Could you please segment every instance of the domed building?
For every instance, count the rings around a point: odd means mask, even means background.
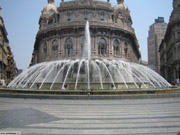
[[[54,0],[48,0],[48,4],[43,9],[39,21],[39,30],[36,37],[32,59],[29,68],[25,71],[9,84],[9,88],[31,89],[76,90],[81,90],[92,89],[96,90],[103,89],[109,90],[118,89],[146,89],[170,87],[169,83],[156,73],[144,66],[138,64],[141,55],[139,51],[139,47],[134,30],[132,27],[132,21],[128,7],[124,4],[124,0],[118,0],[118,4],[112,8],[110,1],[105,2],[96,0],[77,0],[65,2],[62,0],[59,7],[54,4]]]
[[[132,62],[138,63],[139,59],[141,55],[139,51],[139,47],[134,30],[132,27],[132,21],[128,7],[124,4],[124,0],[118,0],[118,4],[116,6],[112,7],[109,1],[106,2],[94,0],[80,0],[64,2],[63,0],[60,4],[60,7],[56,7],[53,0],[48,0],[48,4],[43,8],[41,17],[39,21],[40,28],[36,38],[32,60],[31,65],[47,61],[63,59],[68,59],[77,58],[81,57],[83,48],[84,36],[84,29],[86,21],[89,21],[90,26],[91,40],[91,58],[120,58],[128,60]]]

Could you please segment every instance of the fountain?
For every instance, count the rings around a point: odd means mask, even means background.
[[[85,90],[89,89],[100,90],[105,89],[109,90],[120,89],[130,89],[128,90],[137,89],[155,89],[159,88],[161,89],[171,87],[171,85],[163,78],[158,74],[152,70],[145,66],[130,62],[119,59],[107,59],[103,58],[101,59],[97,59],[91,58],[91,42],[89,28],[89,22],[87,22],[85,29],[85,42],[83,48],[82,58],[74,60],[70,59],[66,60],[60,60],[40,63],[35,65],[31,67],[26,70],[12,81],[8,86],[9,88],[26,89],[32,89],[69,90]]]
[[[91,58],[91,43],[90,34],[89,27],[89,23],[87,20],[85,28],[85,40],[83,48],[82,56],[83,58],[87,58],[89,61]]]

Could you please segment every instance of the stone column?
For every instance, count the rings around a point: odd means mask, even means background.
[[[81,52],[80,41],[79,42],[80,37],[78,36],[76,36],[76,56],[81,56]]]
[[[47,60],[50,60],[51,52],[51,39],[49,39],[47,43],[47,58],[46,56]]]
[[[96,55],[99,57],[98,54],[98,38],[99,37],[95,36],[95,42],[94,40],[95,44]]]
[[[96,45],[97,47],[96,40],[96,33],[93,38],[94,38],[94,42],[93,45],[94,53],[93,51],[95,57],[97,54],[97,49]]]
[[[124,41],[121,41],[123,42],[119,44],[121,44],[122,48],[121,54],[123,58],[125,57],[124,46]]]
[[[75,33],[75,47],[74,51],[75,53],[74,54],[76,57],[79,56],[78,47],[79,42],[77,41],[77,37]],[[77,34],[77,31],[76,32]]]
[[[110,56],[111,48],[111,44],[110,37],[106,38],[108,39],[108,51],[107,56]]]
[[[111,36],[109,36],[109,44],[110,48],[109,51],[109,55],[112,56],[113,54],[113,49],[112,40],[113,40]]]
[[[62,37],[61,38],[61,56],[64,57],[65,56],[64,43],[65,42],[64,39],[66,38]]]
[[[59,37],[58,40],[58,56],[61,57],[61,37]]]

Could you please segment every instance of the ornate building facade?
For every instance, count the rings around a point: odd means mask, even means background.
[[[7,37],[7,33],[1,13],[2,8],[0,6],[0,86],[7,84],[13,80],[17,75],[17,69],[16,64],[14,60],[14,56],[13,55],[10,47],[8,38]]]
[[[84,39],[84,29],[86,21],[89,21],[90,26],[91,40],[91,58],[121,58],[130,61],[138,63],[141,56],[139,51],[139,47],[134,30],[132,27],[132,21],[128,7],[124,4],[124,0],[118,0],[118,4],[112,8],[110,1],[108,0],[107,2],[92,0],[81,0],[71,1],[65,2],[62,0],[59,7],[54,4],[54,0],[48,0],[48,4],[43,8],[42,13],[39,20],[39,30],[37,34],[30,66],[42,62],[63,59],[68,59],[81,58],[82,54]]]
[[[175,83],[180,80],[180,1],[178,0],[173,0],[173,9],[172,13],[170,17],[170,21],[163,41],[162,42],[160,46],[160,58],[161,66],[160,72],[161,70],[161,75],[165,78],[170,82]]]

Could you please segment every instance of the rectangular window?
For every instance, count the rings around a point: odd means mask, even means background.
[[[101,17],[101,21],[104,21],[104,15],[99,16]]]
[[[114,22],[114,15],[112,15],[112,19]]]
[[[52,24],[53,23],[53,19],[49,19],[48,24]]]
[[[178,39],[180,39],[180,32],[178,32]]]
[[[180,60],[180,45],[178,48],[178,60]],[[180,70],[179,71],[180,73]]]
[[[86,13],[84,16],[84,20],[87,20],[88,18],[87,19],[88,15]]]
[[[178,4],[178,8],[180,8],[180,4]]]
[[[178,15],[178,19],[180,19],[180,12]]]
[[[71,16],[69,14],[68,16],[68,21],[72,20],[71,19]]]

